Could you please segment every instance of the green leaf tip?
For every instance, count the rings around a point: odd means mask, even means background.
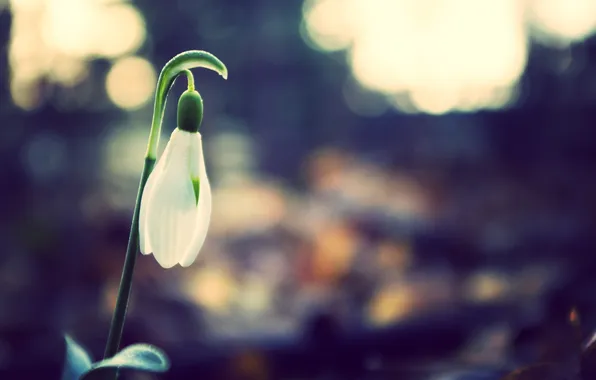
[[[78,380],[80,376],[89,370],[92,366],[92,362],[91,358],[84,348],[80,346],[77,342],[68,335],[64,335],[65,343],[66,345],[65,360],[63,365],[62,380]]]

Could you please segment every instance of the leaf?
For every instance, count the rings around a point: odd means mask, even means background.
[[[80,379],[85,379],[90,380],[93,374],[98,371],[120,369],[129,369],[150,372],[166,372],[170,366],[169,360],[163,351],[154,346],[146,344],[135,344],[124,349],[112,357],[93,364],[92,368]]]
[[[64,366],[61,380],[77,380],[92,367],[92,362],[88,353],[77,343],[69,336],[65,334],[66,348]]]

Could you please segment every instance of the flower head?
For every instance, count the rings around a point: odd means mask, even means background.
[[[179,127],[174,130],[164,152],[149,177],[142,195],[139,219],[139,238],[141,253],[146,254],[152,253],[160,265],[165,268],[170,268],[177,264],[186,267],[193,263],[205,240],[210,220],[212,199],[210,186],[206,172],[201,135],[197,130],[202,118],[202,102],[196,91],[188,91],[180,97],[178,117]]]

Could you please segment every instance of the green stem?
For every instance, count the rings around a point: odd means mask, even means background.
[[[141,200],[144,188],[156,162],[156,155],[166,102],[168,93],[178,75],[184,73],[192,80],[192,74],[187,70],[197,67],[204,67],[218,72],[222,77],[227,78],[227,69],[221,61],[210,53],[203,51],[186,51],[172,58],[163,68],[158,79],[152,122],[145,162],[138,190],[137,195],[122,274],[116,304],[113,315],[104,354],[104,358],[112,357],[118,352],[123,330],[129,298],[131,291],[134,268],[139,248],[139,240],[138,228]],[[194,86],[194,80],[188,84]]]
[[[195,87],[194,78],[190,70],[183,70],[183,71],[187,78],[187,90],[190,91],[195,91]]]
[[[143,190],[151,172],[155,164],[155,159],[146,157],[143,170],[137,194],[136,204],[134,209],[132,222],[120,284],[116,303],[103,359],[113,357],[117,352],[120,344],[132,282],[132,278],[138,250],[138,227],[140,206]]]

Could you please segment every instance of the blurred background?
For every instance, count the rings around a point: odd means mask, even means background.
[[[172,359],[172,370],[163,379],[448,379],[498,379],[501,372],[549,357],[564,360],[569,354],[567,315],[576,306],[587,336],[595,325],[596,215],[596,0],[203,0],[0,0],[0,239],[0,368],[5,379],[26,378],[23,371],[59,372],[64,348],[60,333],[69,332],[98,359],[102,355],[118,285],[151,119],[155,84],[162,66],[173,56],[187,49],[207,50],[221,59],[230,70],[227,82],[208,70],[193,71],[206,108],[202,131],[214,199],[212,224],[203,250],[193,267],[163,270],[151,256],[139,257],[123,343],[148,342],[162,347]],[[182,80],[173,87],[164,121],[160,152],[175,126],[175,100],[186,87]]]

